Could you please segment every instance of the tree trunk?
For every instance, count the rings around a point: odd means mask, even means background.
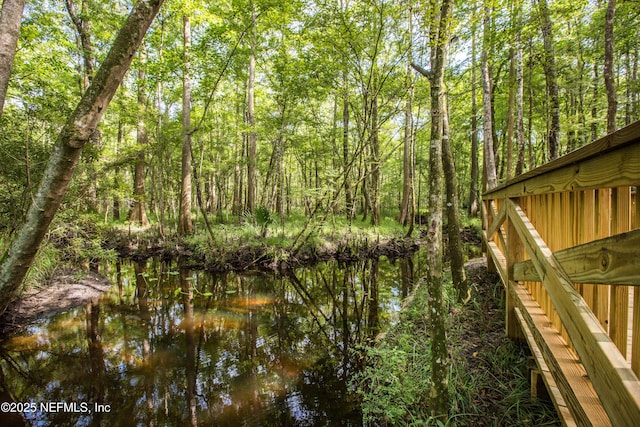
[[[546,79],[547,91],[549,99],[550,119],[549,129],[547,137],[549,160],[552,160],[558,157],[559,151],[560,117],[559,95],[556,60],[555,61],[554,41],[552,23],[546,0],[538,0],[539,9],[541,21],[541,28],[545,54],[543,64]]]
[[[430,74],[431,98],[431,119],[429,159],[429,196],[428,203],[429,221],[427,225],[427,268],[425,280],[429,296],[428,319],[432,339],[431,356],[431,388],[429,394],[429,406],[432,416],[444,420],[448,417],[449,400],[448,387],[448,345],[446,337],[445,320],[447,315],[442,290],[442,222],[442,183],[443,169],[442,160],[443,118],[446,106],[444,99],[444,73],[446,61],[446,50],[448,42],[449,16],[452,5],[451,0],[442,0],[439,23],[433,23],[431,31],[432,48],[431,57],[432,70]]]
[[[113,186],[115,191],[113,195],[113,219],[119,222],[120,218],[120,196],[119,192],[120,182],[120,168],[119,166],[114,169],[114,175]],[[116,145],[115,154],[117,155],[120,147],[122,143],[123,137],[122,120],[119,118],[118,123],[117,142]]]
[[[135,165],[133,197],[133,205],[129,214],[129,221],[144,227],[148,226],[148,221],[145,204],[145,196],[146,148],[148,144],[148,139],[145,120],[147,99],[145,92],[145,86],[146,74],[144,70],[144,57],[143,48],[140,52],[141,63],[138,72],[138,85],[137,102],[138,110],[136,136],[138,150]]]
[[[520,30],[516,36],[516,59],[515,82],[516,97],[515,101],[516,113],[516,134],[518,150],[518,156],[516,166],[515,174],[518,175],[522,174],[524,168],[525,148],[524,115],[524,89],[523,66],[523,56]]]
[[[81,16],[78,16],[75,10],[72,0],[65,0],[65,5],[78,34],[83,60],[83,85],[84,91],[90,85],[93,78],[94,69],[93,50],[89,28],[89,22],[84,19],[88,14],[88,7],[87,0],[82,0],[81,9]]]
[[[469,290],[464,267],[464,257],[460,232],[461,227],[458,206],[456,170],[450,144],[450,133],[448,112],[447,108],[446,97],[444,97],[442,117],[443,123],[442,146],[442,158],[446,192],[446,205],[448,244],[450,259],[453,285],[456,290],[458,301],[465,301],[468,297]]]
[[[342,148],[343,166],[343,179],[345,195],[345,206],[346,216],[350,223],[353,218],[354,214],[354,203],[350,184],[349,173],[350,169],[349,148],[349,107],[348,84],[347,74],[344,70],[343,75],[344,88],[343,105],[343,144]]]
[[[515,76],[516,72],[516,49],[511,46],[509,64],[508,89],[509,93],[508,98],[507,125],[506,140],[506,181],[510,180],[513,176],[513,155],[515,122],[516,92]]]
[[[377,79],[374,75],[374,88],[375,92],[372,99],[371,110],[371,193],[370,197],[371,209],[371,225],[376,226],[380,224],[381,215],[380,196],[380,151],[379,132]]]
[[[403,185],[399,221],[403,226],[407,226],[411,222],[413,222],[412,214],[413,198],[414,162],[413,161],[413,131],[412,108],[414,91],[413,80],[413,73],[411,68],[412,56],[412,43],[410,40],[408,51],[408,61],[406,81],[407,87],[407,97],[405,107],[404,136],[403,153]],[[409,11],[409,27],[408,32],[411,41],[412,33],[412,9],[410,6]]]
[[[472,35],[471,80],[471,158],[470,185],[468,203],[468,212],[471,217],[477,217],[479,207],[478,180],[479,176],[478,147],[479,146],[478,135],[477,105],[476,100],[476,86],[477,82],[476,69],[476,28],[473,24]]]
[[[489,9],[485,7],[485,16],[483,20],[483,42],[481,56],[481,72],[483,92],[483,138],[484,160],[484,166],[486,181],[486,188],[490,189],[497,186],[497,173],[495,160],[493,143],[492,102],[492,95],[491,82],[489,72],[488,53],[491,48],[489,34]]]
[[[235,216],[240,216],[243,208],[242,198],[243,190],[243,180],[242,182],[243,173],[241,169],[241,162],[234,162],[233,171],[232,202],[232,214]],[[237,142],[234,149],[234,156],[237,158],[244,158],[244,145],[245,135],[240,130],[239,123],[241,119],[241,109],[240,104],[236,104],[236,115],[237,119],[236,123],[236,138]]]
[[[74,4],[71,0],[65,0],[65,6],[77,32],[79,49],[82,55],[81,77],[82,81],[81,87],[83,92],[87,90],[93,80],[94,68],[93,49],[91,40],[90,23],[86,18],[89,14],[87,0],[82,0],[81,6],[81,16],[77,15]],[[85,159],[87,170],[83,178],[88,180],[88,199],[87,206],[90,210],[95,212],[98,208],[97,193],[97,175],[93,159]],[[100,139],[100,135],[97,131],[93,138],[96,146]]]
[[[2,9],[0,15],[0,118],[2,117],[3,109],[16,50],[24,4],[24,0],[4,0],[2,4]]]
[[[49,159],[36,195],[22,225],[13,239],[8,251],[2,258],[0,265],[0,307],[2,312],[14,296],[33,261],[40,244],[66,192],[76,167],[83,147],[96,130],[98,124],[130,65],[137,49],[164,0],[138,1],[116,37],[108,54],[94,78],[93,84],[85,93],[61,131]]]
[[[247,91],[247,120],[250,130],[248,135],[247,170],[247,196],[246,207],[247,211],[253,213],[255,209],[256,187],[256,163],[257,141],[257,135],[255,131],[254,93],[255,87],[255,65],[256,43],[256,6],[252,1],[251,8],[252,25],[253,27],[252,32],[251,49],[249,61],[249,73]]]
[[[190,63],[191,33],[190,18],[186,13],[183,17],[183,36],[184,58],[183,83],[182,114],[182,152],[181,175],[181,190],[178,226],[177,231],[179,235],[187,235],[193,233],[193,226],[191,218],[191,198],[192,194],[191,177],[192,152],[191,147],[191,88]]]
[[[616,88],[614,72],[614,23],[616,4],[616,0],[609,0],[606,12],[604,31],[604,70],[603,75],[605,84],[607,99],[607,133],[613,133],[616,129],[616,119],[617,103]]]
[[[598,71],[598,65],[597,61],[594,61],[593,68],[592,93],[593,101],[592,99],[591,118],[591,140],[594,141],[598,138],[599,131],[598,126],[598,87],[600,83]]]

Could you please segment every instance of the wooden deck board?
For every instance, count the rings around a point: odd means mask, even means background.
[[[533,355],[546,387],[561,421],[563,426],[569,427],[578,426],[572,415],[552,374],[547,365],[540,349],[535,341],[534,337],[519,308],[516,308],[515,310],[518,321]]]
[[[533,341],[538,348],[538,354],[546,365],[539,366],[541,371],[548,372],[552,376],[561,395],[563,400],[554,401],[560,415],[563,407],[569,407],[572,416],[571,420],[579,425],[608,426],[612,425],[602,404],[594,388],[578,358],[563,339],[558,331],[551,327],[551,323],[540,307],[523,287],[518,285],[512,285],[509,290],[516,296],[519,312],[524,324],[528,327]],[[553,399],[554,394],[552,389],[548,389]]]

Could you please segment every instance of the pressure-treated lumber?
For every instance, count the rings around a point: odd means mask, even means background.
[[[636,427],[640,416],[640,382],[614,344],[601,326],[598,320],[575,289],[572,283],[545,243],[519,206],[508,200],[507,214],[531,258],[557,313],[572,340],[574,346],[596,390],[609,417],[614,425]]]
[[[497,214],[498,215],[494,215],[491,225],[487,228],[487,234],[490,238],[501,226],[504,222],[506,218],[506,204],[502,204]],[[493,209],[491,209],[491,210],[493,214]]]
[[[640,286],[640,257],[638,253],[640,246],[640,229],[630,231],[558,251],[553,254],[573,283],[612,284]],[[541,281],[532,261],[528,260],[514,265],[514,281]]]
[[[548,163],[484,193],[483,198],[488,199],[499,199],[552,192],[594,188],[614,187],[636,185],[640,182],[640,151],[637,144],[640,139],[640,120],[577,150]]]
[[[562,341],[558,333],[546,327],[549,321],[541,308],[530,296],[527,291],[513,282],[508,291],[519,304],[514,310],[520,326],[531,350],[548,392],[564,426],[575,426],[579,422],[583,424],[607,426],[611,424],[601,403],[591,383],[585,375],[584,369],[575,356]],[[573,411],[578,413],[575,419],[563,395],[569,395],[568,399],[580,408]],[[556,361],[558,354],[560,352],[562,363]],[[556,381],[555,376],[563,375],[560,381]],[[578,390],[579,396],[574,392]],[[545,362],[549,359],[550,363]]]

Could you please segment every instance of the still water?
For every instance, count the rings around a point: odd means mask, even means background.
[[[416,268],[411,258],[391,263],[383,258],[345,266],[330,262],[282,275],[258,273],[213,275],[202,271],[190,271],[155,261],[110,266],[106,273],[115,285],[98,301],[41,321],[20,334],[0,344],[0,380],[5,396],[21,414],[6,415],[2,425],[67,426],[146,426],[331,425],[360,426],[361,418],[357,397],[348,382],[360,370],[357,346],[372,339],[394,321],[403,297],[410,292]]]

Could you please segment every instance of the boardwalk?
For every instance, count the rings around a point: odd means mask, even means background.
[[[640,121],[485,193],[483,197],[483,218],[484,240],[488,261],[500,275],[507,295],[507,333],[511,338],[527,341],[535,357],[538,366],[532,375],[534,395],[544,385],[551,397],[565,425],[640,426],[640,316],[640,288],[640,205],[637,194],[640,183]]]

